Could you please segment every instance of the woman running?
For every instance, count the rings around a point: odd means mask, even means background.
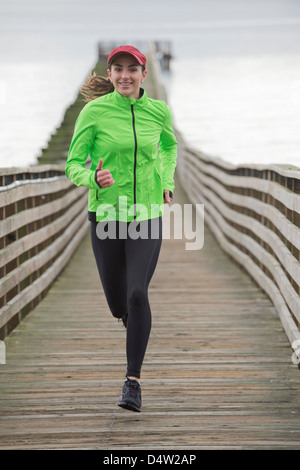
[[[145,56],[133,46],[125,45],[114,49],[108,56],[108,78],[91,74],[81,91],[87,102],[77,119],[66,165],[66,175],[76,186],[89,186],[88,216],[90,223],[92,247],[107,302],[113,316],[122,320],[127,330],[126,343],[127,365],[126,378],[118,406],[134,411],[141,411],[141,397],[140,376],[151,328],[151,312],[148,297],[148,287],[158,260],[162,239],[162,217],[164,203],[172,202],[174,186],[174,176],[177,154],[177,143],[174,135],[171,112],[167,104],[162,100],[149,99],[141,85],[147,74]],[[90,170],[84,167],[89,155],[91,159]]]

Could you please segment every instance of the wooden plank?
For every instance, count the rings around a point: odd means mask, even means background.
[[[57,253],[61,252],[74,236],[74,235],[79,227],[78,218],[78,213],[76,218],[75,216],[72,221],[62,234],[58,237],[46,248],[36,255],[30,258],[8,274],[2,278],[2,281],[0,287],[0,296],[2,296],[31,274],[39,269],[40,269],[56,256]],[[86,218],[86,213],[83,214]],[[87,202],[85,197],[85,204]]]
[[[203,189],[203,193],[207,199],[209,201],[216,207],[217,207],[222,216],[231,222],[239,225],[248,230],[248,233],[252,233],[257,237],[258,237],[275,252],[277,257],[281,264],[286,270],[298,285],[300,285],[300,275],[299,264],[288,248],[286,246],[278,235],[270,229],[256,220],[252,217],[239,213],[236,211],[229,208],[214,192],[207,189]],[[300,228],[295,228],[299,233],[298,235],[300,239]],[[250,251],[252,247],[247,244],[247,247]],[[274,257],[273,263],[277,262]],[[238,235],[238,239],[240,242],[240,238]]]
[[[49,194],[55,193],[60,191],[65,190],[72,186],[72,182],[64,176],[59,176],[55,177],[47,178],[42,178],[35,180],[17,181],[8,186],[0,187],[0,207],[3,207],[29,197],[43,196]]]
[[[72,190],[62,197],[38,207],[33,208],[22,211],[22,218],[19,213],[5,219],[0,223],[0,238],[12,232],[17,230],[24,225],[28,224],[45,217],[65,208],[87,192],[87,188],[83,187],[79,187]]]
[[[0,170],[0,176],[12,175],[23,174],[30,174],[41,173],[49,171],[55,171],[60,173],[63,174],[65,173],[65,167],[64,165],[54,164],[45,164],[41,165],[32,166],[24,167],[1,167]]]
[[[32,248],[50,238],[69,225],[72,220],[76,217],[78,213],[85,209],[87,205],[87,198],[86,192],[81,199],[76,201],[67,212],[42,228],[28,234],[11,244],[1,250],[0,267],[4,266],[11,261]]]
[[[291,164],[268,164],[247,163],[246,169],[261,171],[268,171],[273,172],[281,176],[299,179],[300,177],[300,167],[295,166]],[[183,151],[187,149],[188,152],[193,154],[195,157],[200,158],[207,163],[211,165],[218,166],[227,170],[233,171],[240,169],[245,169],[245,163],[238,163],[236,164],[218,157],[214,156],[213,157],[201,151],[194,149],[190,149],[182,140],[182,147]]]
[[[274,282],[254,263],[252,259],[227,240],[222,231],[223,230],[218,230],[218,224],[216,227],[215,218],[206,213],[206,220],[221,246],[227,252],[242,265],[259,284],[269,296],[276,308],[283,326],[291,344],[296,340],[300,340],[300,333],[298,327],[293,319],[282,294]],[[214,216],[218,218],[218,214],[215,212]]]
[[[238,244],[243,246],[271,272],[278,287],[284,297],[287,304],[300,323],[300,300],[298,294],[292,286],[290,280],[287,276],[287,272],[295,282],[300,286],[300,276],[299,263],[275,234],[262,225],[249,217],[238,214],[231,210],[223,203],[221,199],[217,198],[213,192],[204,190],[202,194],[208,195],[208,199],[205,200],[206,207],[210,212],[214,212],[219,221],[219,226],[225,234]],[[250,229],[266,243],[271,245],[276,255],[276,257],[269,253],[258,243],[248,235],[241,232],[230,225],[226,220],[239,224]],[[282,267],[277,261],[281,261]]]
[[[260,192],[263,192],[270,195],[280,202],[289,209],[300,213],[300,200],[299,195],[289,190],[276,182],[264,179],[260,179],[256,177],[246,176],[248,177],[227,174],[227,173],[217,168],[213,165],[207,165],[203,163],[199,157],[192,153],[188,153],[187,161],[190,161],[191,166],[198,169],[197,175],[199,173],[205,175],[205,179],[209,176],[218,181],[225,186],[239,188],[246,188]],[[297,177],[300,178],[300,170]]]
[[[201,154],[185,148],[179,167],[181,182],[185,179],[190,188],[190,196],[194,203],[204,203],[206,211],[206,220],[223,248],[240,263],[244,266],[270,297],[277,309],[283,325],[291,343],[299,338],[300,307],[299,298],[300,281],[299,274],[299,268],[300,228],[289,221],[286,216],[288,210],[294,211],[300,202],[299,194],[291,192],[288,188],[272,181],[251,177],[250,168],[248,177],[227,174],[222,165],[211,160],[202,159]],[[249,195],[252,190],[261,192],[261,200],[256,196],[246,195],[231,191],[232,187],[241,187],[242,183],[249,189]],[[266,202],[263,190],[273,199],[274,206]],[[287,211],[279,210],[276,198],[285,205]],[[271,222],[270,229],[265,225],[265,221]],[[257,220],[252,213],[257,212]]]
[[[0,309],[0,328],[5,325],[15,315],[21,311],[21,309],[43,292],[44,290],[48,288],[69,260],[83,236],[87,231],[88,226],[83,222],[87,215],[83,213],[84,214],[76,218],[72,225],[72,229],[74,228],[77,230],[72,232],[73,237],[61,255],[56,260],[49,269],[46,270],[42,275],[26,288],[19,293],[10,301],[6,305]]]
[[[189,174],[189,179],[191,183],[191,191],[193,187],[198,190],[201,195],[205,190],[206,186],[210,188],[225,202],[236,205],[244,209],[250,209],[256,212],[260,216],[264,217],[271,222],[287,241],[294,245],[296,248],[300,250],[300,236],[299,238],[300,229],[289,221],[280,211],[271,205],[249,196],[233,193],[225,188],[224,188],[222,184],[218,183],[213,179],[207,177],[200,173],[195,176],[194,171]]]
[[[279,314],[282,319],[286,317],[284,323],[287,333],[292,342],[300,337],[295,328],[295,322],[292,318],[289,309],[291,310],[296,319],[300,320],[299,315],[300,307],[298,294],[291,285],[287,277],[278,264],[278,261],[274,258],[262,247],[250,237],[242,233],[229,225],[225,220],[219,210],[219,205],[217,205],[218,211],[209,201],[205,199],[206,217],[211,228],[215,232],[213,226],[217,221],[218,229],[225,235],[229,236],[231,240],[236,240],[239,245],[245,246],[250,253],[252,252],[255,257],[259,259],[261,263],[265,265],[273,275],[276,281],[277,285],[263,273],[259,265],[255,265],[248,255],[242,252],[232,244],[232,248],[230,248],[230,243],[220,234],[218,239],[223,247],[236,259],[247,268],[254,278],[259,281],[261,286],[274,301],[274,305],[280,310]],[[197,190],[192,200],[196,203],[198,196]],[[295,264],[299,267],[299,263],[294,260]],[[209,216],[213,214],[213,221]],[[191,196],[195,191],[191,190]]]

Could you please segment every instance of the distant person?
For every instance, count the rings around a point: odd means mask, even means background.
[[[108,58],[108,78],[91,74],[81,90],[87,102],[77,119],[66,165],[66,175],[76,186],[89,186],[88,217],[90,221],[92,247],[106,299],[113,316],[122,320],[127,330],[126,344],[127,362],[126,378],[118,406],[134,411],[141,412],[141,398],[140,375],[151,329],[151,312],[148,297],[148,287],[158,261],[162,239],[162,216],[164,203],[172,202],[174,186],[174,176],[177,154],[177,144],[172,126],[172,117],[168,105],[162,100],[149,99],[141,85],[147,74],[145,56],[133,46],[125,45],[112,50]],[[91,169],[84,168],[89,154],[91,159]]]

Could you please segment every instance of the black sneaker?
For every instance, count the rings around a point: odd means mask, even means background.
[[[136,380],[128,379],[124,382],[122,394],[119,399],[118,406],[132,411],[139,412],[141,411],[141,388],[139,383]]]

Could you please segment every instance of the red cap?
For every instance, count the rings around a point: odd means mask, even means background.
[[[131,55],[137,60],[139,64],[145,67],[146,67],[146,58],[139,50],[134,47],[129,45],[124,45],[126,46],[121,46],[114,49],[112,51],[109,55],[108,58],[107,62],[108,66],[115,56],[123,53],[127,53]]]

